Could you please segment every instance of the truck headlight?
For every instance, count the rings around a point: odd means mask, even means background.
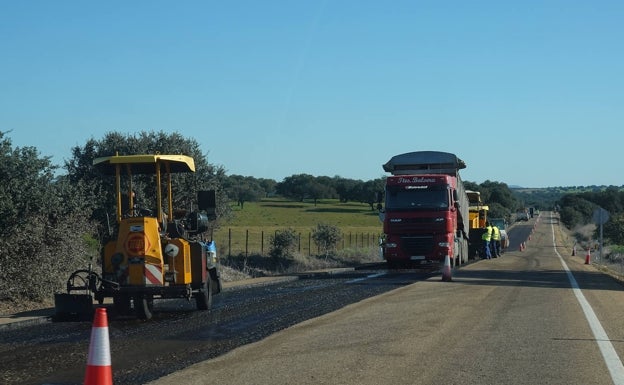
[[[440,242],[439,241],[438,246],[443,247],[449,248],[450,247],[450,243],[448,242]]]
[[[397,246],[397,244],[392,242],[387,242],[389,243],[385,243],[385,247],[388,248],[396,248]]]

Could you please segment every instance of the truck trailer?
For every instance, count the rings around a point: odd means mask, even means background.
[[[469,235],[469,206],[468,197],[458,170],[466,167],[465,163],[454,154],[436,151],[418,151],[393,156],[387,163],[383,164],[383,170],[392,174],[386,178],[385,189],[385,205],[381,207],[380,218],[382,219],[384,236],[381,246],[383,256],[390,268],[409,267],[438,268],[445,260],[448,255],[452,266],[458,266],[468,261],[469,255],[468,245]]]

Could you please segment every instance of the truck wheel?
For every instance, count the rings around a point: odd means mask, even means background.
[[[197,309],[200,310],[209,310],[212,305],[212,280],[208,274],[206,280],[203,285],[199,292],[197,292],[195,297],[196,301]]]
[[[153,300],[148,296],[139,294],[134,297],[134,305],[136,313],[138,318],[144,320],[148,320],[152,318],[153,314]]]
[[[131,306],[131,299],[128,295],[124,294],[120,294],[118,295],[114,295],[113,298],[113,302],[114,308],[117,313],[121,315],[128,315],[130,314]]]

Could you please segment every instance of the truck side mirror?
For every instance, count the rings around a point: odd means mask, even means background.
[[[207,213],[209,219],[216,219],[216,190],[208,190],[206,191],[198,191],[198,206],[199,210],[204,211]]]

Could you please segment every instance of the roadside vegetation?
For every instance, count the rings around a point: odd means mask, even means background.
[[[366,203],[350,202],[343,203],[338,199],[325,199],[316,201],[294,201],[281,197],[271,197],[247,203],[242,207],[232,202],[230,219],[224,222],[220,228],[216,229],[213,236],[219,248],[222,259],[224,279],[282,274],[334,267],[343,267],[354,266],[368,262],[380,261],[378,244],[382,230],[377,211],[371,211]]]
[[[116,154],[165,153],[182,153],[195,158],[196,173],[192,175],[176,175],[176,207],[190,207],[198,190],[213,189],[217,191],[217,218],[211,233],[222,257],[224,280],[230,280],[334,267],[351,266],[379,260],[379,237],[382,231],[376,206],[383,197],[383,178],[366,181],[304,174],[293,175],[281,181],[236,175],[227,175],[223,168],[211,164],[195,140],[182,137],[179,133],[141,132],[133,135],[110,132],[101,139],[90,139],[83,145],[72,148],[72,156],[61,166],[52,164],[50,158],[42,155],[33,147],[14,148],[7,133],[0,131],[0,281],[0,311],[9,308],[28,308],[33,304],[51,302],[54,292],[63,291],[69,274],[75,270],[91,266],[97,270],[100,249],[110,236],[109,223],[116,206],[111,178],[101,176],[91,167],[94,158]],[[542,210],[559,207],[563,223],[570,228],[590,223],[592,210],[599,205],[611,212],[611,218],[605,227],[605,235],[614,246],[624,244],[623,196],[620,189],[610,187],[602,190],[573,188],[573,193],[547,191],[543,196],[544,189],[522,190],[509,188],[507,184],[488,180],[480,184],[466,182],[468,189],[480,192],[482,199],[490,208],[489,217],[505,217],[512,223],[516,211],[530,206]],[[138,177],[133,183],[139,201],[148,201],[153,194]]]
[[[612,186],[600,190],[584,190],[580,192],[568,193],[562,196],[556,206],[559,210],[562,223],[569,229],[573,231],[577,243],[585,249],[597,249],[600,236],[600,227],[594,223],[594,212],[601,207],[609,213],[609,217],[602,227],[603,237],[603,252],[606,259],[615,262],[621,262],[624,257],[624,188]]]

